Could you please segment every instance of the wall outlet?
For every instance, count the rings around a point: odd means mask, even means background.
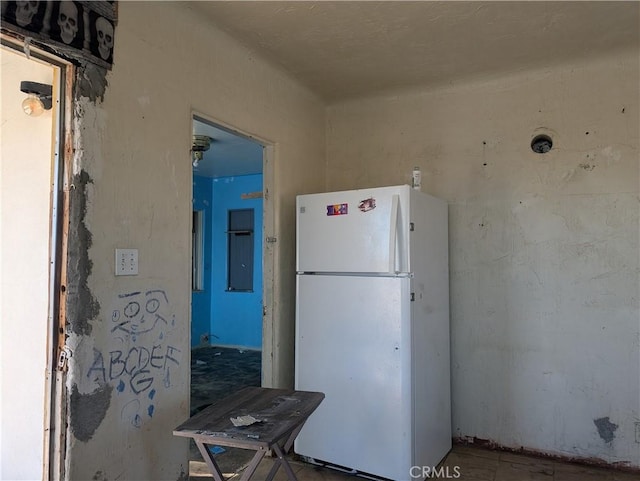
[[[635,442],[639,444],[640,444],[640,422],[635,422]]]
[[[207,333],[200,335],[200,344],[209,344],[209,334]]]
[[[125,276],[138,275],[138,249],[115,249],[115,276]]]

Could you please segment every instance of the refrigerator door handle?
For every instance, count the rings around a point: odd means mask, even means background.
[[[397,226],[399,210],[399,195],[396,194],[392,196],[392,200],[390,220],[390,224],[389,253],[389,273],[396,273],[396,254],[397,232],[398,229]]]

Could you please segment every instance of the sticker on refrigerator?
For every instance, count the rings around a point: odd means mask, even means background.
[[[327,216],[331,216],[344,215],[348,214],[348,203],[344,203],[342,204],[327,205]]]
[[[369,198],[364,200],[363,200],[359,203],[358,207],[360,211],[365,212],[371,211],[372,210],[376,208],[376,202],[374,198]]]

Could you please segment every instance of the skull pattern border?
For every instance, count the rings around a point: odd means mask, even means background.
[[[83,1],[69,0],[57,1],[47,0],[9,1],[1,0],[1,8],[2,30],[27,37],[51,47],[72,60],[88,61],[106,68],[110,69],[113,62],[113,50],[115,43],[115,28],[117,21],[117,1]]]

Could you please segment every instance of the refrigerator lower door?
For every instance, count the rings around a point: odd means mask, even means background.
[[[297,280],[296,339],[296,389],[325,392],[326,398],[307,422],[296,441],[295,450],[300,455],[382,477],[398,480],[410,479],[409,472],[412,462],[412,429],[410,282],[407,278],[306,275],[299,275]]]

